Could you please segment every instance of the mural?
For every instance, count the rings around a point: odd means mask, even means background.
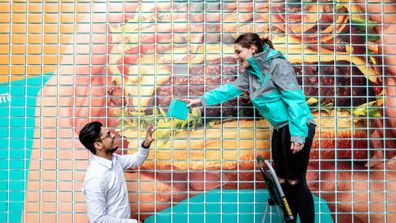
[[[267,197],[262,178],[256,168],[255,156],[261,155],[271,160],[270,145],[271,127],[251,105],[246,95],[214,107],[192,109],[186,122],[165,116],[171,99],[196,98],[205,92],[236,79],[242,71],[234,55],[233,40],[243,32],[255,32],[272,40],[275,48],[285,55],[293,66],[318,125],[308,173],[309,187],[315,195],[316,222],[389,222],[396,213],[395,121],[396,109],[394,84],[396,72],[396,24],[396,5],[393,0],[373,1],[358,0],[318,1],[131,1],[63,2],[24,4],[24,8],[9,2],[3,3],[0,20],[1,49],[0,118],[0,222],[87,222],[85,200],[80,190],[90,154],[78,141],[78,131],[87,121],[100,120],[117,135],[120,154],[136,151],[143,138],[146,126],[151,123],[158,127],[148,160],[138,169],[131,170],[126,173],[133,217],[148,222],[261,222]],[[38,43],[30,39],[18,41],[12,37],[29,34],[27,27],[22,34],[15,31],[19,24],[31,25],[28,19],[16,20],[17,14],[33,19],[36,14],[48,22],[41,26],[39,32],[44,38]],[[56,47],[51,63],[43,49],[54,45],[44,34],[48,24],[58,24]],[[25,46],[21,54],[15,46]],[[275,214],[268,222],[278,222]],[[38,57],[40,63],[30,63]],[[19,55],[24,58],[20,64]]]

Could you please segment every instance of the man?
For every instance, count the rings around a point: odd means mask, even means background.
[[[102,123],[95,121],[87,124],[80,130],[79,138],[82,144],[93,154],[85,176],[83,187],[83,193],[86,197],[88,218],[90,222],[110,222],[135,223],[139,221],[130,218],[131,213],[126,181],[123,174],[123,169],[135,168],[141,165],[147,159],[149,152],[149,148],[153,140],[152,136],[154,129],[152,125],[148,126],[145,139],[141,145],[142,149],[131,155],[120,155],[113,153],[119,148],[115,142],[115,135],[108,129],[102,126]]]

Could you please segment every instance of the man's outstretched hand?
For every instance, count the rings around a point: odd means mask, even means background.
[[[149,124],[146,131],[146,137],[144,141],[144,146],[147,148],[151,146],[151,144],[155,139],[153,138],[153,134],[156,130],[157,129],[153,126],[155,125]]]

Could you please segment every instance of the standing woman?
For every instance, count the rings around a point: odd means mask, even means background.
[[[295,219],[298,213],[302,223],[314,223],[314,205],[313,198],[306,181],[306,175],[311,147],[315,132],[315,124],[311,113],[302,90],[298,83],[292,66],[279,51],[274,50],[272,42],[267,39],[261,39],[257,33],[246,33],[239,36],[234,43],[235,54],[245,71],[234,82],[226,84],[216,89],[207,92],[198,99],[185,99],[189,107],[201,105],[210,106],[225,102],[238,96],[245,92],[249,92],[250,99],[255,107],[274,127],[272,138],[272,154],[276,171]]]

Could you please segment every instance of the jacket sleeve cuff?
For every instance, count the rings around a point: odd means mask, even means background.
[[[305,137],[301,136],[291,136],[291,142],[302,143],[306,142],[305,141]]]
[[[204,95],[200,97],[201,103],[203,107],[206,107],[207,105],[207,103]]]

